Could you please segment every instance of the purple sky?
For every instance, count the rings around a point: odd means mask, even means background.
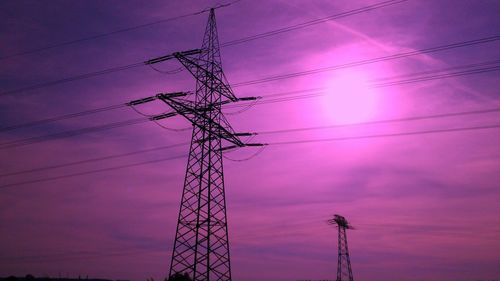
[[[270,280],[335,279],[336,270],[336,229],[325,223],[334,213],[344,215],[357,229],[347,232],[354,276],[358,280],[500,280],[500,128],[268,146],[260,155],[243,162],[224,160],[233,278],[238,281]],[[0,276],[24,274],[142,280],[152,277],[162,281],[168,270],[187,156],[170,161],[29,184],[0,188]],[[258,105],[238,114],[239,108],[226,109],[234,129],[241,132],[262,132],[253,141],[269,143],[394,134],[456,128],[499,125],[500,112],[421,120],[281,133],[264,133],[270,131],[500,108],[498,71],[385,87],[371,87],[367,84],[408,79],[403,75],[500,60],[500,45],[498,41],[271,82],[233,88],[237,96],[265,96],[320,87],[314,96]],[[499,35],[500,27],[500,0],[411,0],[403,3],[220,49],[228,82],[237,83]],[[221,3],[216,1],[0,1],[0,57],[190,13]],[[208,13],[204,13],[94,40],[0,60],[0,92],[141,61],[169,53],[200,47]],[[119,104],[161,92],[194,90],[194,81],[186,71],[168,76],[146,66],[0,97],[0,128],[56,116]],[[0,148],[0,170],[2,174],[187,142],[191,131],[173,132],[149,122],[120,128],[10,148]],[[216,11],[220,42],[225,42],[367,6],[378,1],[244,1]],[[188,152],[188,145],[168,149],[19,175],[0,177],[0,186],[183,155]],[[37,126],[0,132],[2,143],[141,117],[128,107]],[[246,148],[227,154],[230,159],[245,159],[254,154],[255,148]],[[161,123],[174,129],[189,125],[179,117]],[[138,108],[151,115],[168,109],[158,104]],[[166,71],[181,66],[174,60],[155,66]]]

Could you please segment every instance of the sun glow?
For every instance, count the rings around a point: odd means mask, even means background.
[[[363,73],[355,72],[343,72],[337,74],[327,82],[326,93],[321,102],[324,109],[329,118],[333,120],[337,124],[344,124],[362,122],[367,121],[373,118],[377,112],[377,94],[375,89],[368,84],[367,77]]]

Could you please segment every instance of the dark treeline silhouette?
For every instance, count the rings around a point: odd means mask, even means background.
[[[0,277],[0,281],[129,281],[127,280],[114,280],[94,278],[87,278],[89,277],[83,278],[80,277],[76,278],[65,278],[43,277],[34,277],[33,275],[29,274],[24,277],[9,276],[7,277]],[[168,278],[163,281],[193,281],[187,273],[176,273]],[[154,279],[152,278],[147,281],[154,281]]]
[[[193,280],[189,277],[188,273],[180,274],[182,273],[175,273],[174,275],[170,276],[170,278],[164,280],[167,281],[191,281]]]
[[[77,280],[82,281],[82,280],[89,281],[114,281],[114,280],[97,278],[87,278],[89,277],[83,278],[80,277],[76,278],[58,278],[45,276],[43,277],[36,277],[31,274],[28,274],[24,277],[9,276],[7,277],[0,277],[0,281],[79,281]],[[117,281],[129,281],[127,280],[116,280]]]

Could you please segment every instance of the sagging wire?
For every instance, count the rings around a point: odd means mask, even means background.
[[[249,143],[254,139],[256,138],[257,134],[255,133],[253,134],[252,135],[247,137],[244,141],[244,143]],[[239,150],[243,147],[235,147],[231,149],[225,151],[226,154],[234,152]]]
[[[177,132],[185,131],[191,129],[191,127],[182,128],[176,129],[178,128],[173,128],[167,127],[158,122],[159,121],[154,119],[151,117],[157,116],[156,114],[154,115],[145,114],[140,111],[137,109],[132,105],[128,106],[130,107],[138,114],[148,118],[151,122],[152,121],[158,126],[164,129],[172,131]],[[165,114],[169,112],[168,111],[166,111],[161,114]]]
[[[129,105],[129,107],[133,109],[136,113],[145,117],[150,118],[154,117],[156,115],[151,115],[143,113],[137,109],[136,109],[134,105]],[[166,113],[168,112],[163,112]]]
[[[157,118],[159,117],[173,113],[172,111],[166,111],[160,114],[153,114],[155,115],[146,114],[137,109],[135,106],[143,103],[152,101],[158,98],[156,96],[152,97],[149,97],[134,101],[127,103],[126,105],[130,107],[138,114],[145,117],[150,121],[152,121],[158,126],[164,129],[176,132],[179,132],[188,130],[192,129],[192,127],[180,128],[172,128],[165,126],[159,122],[157,121],[164,118]],[[193,94],[192,92],[186,92],[184,95],[189,96]],[[168,117],[172,117],[176,114],[168,116]]]
[[[179,132],[186,131],[192,129],[192,127],[178,128],[173,128],[167,127],[158,122],[158,120],[151,119],[153,120],[150,121],[152,121],[157,125],[162,128],[170,131]]]
[[[255,134],[257,133],[253,134],[246,139],[245,142],[245,143],[249,143],[254,139],[256,138],[257,134]]]
[[[226,154],[232,153],[241,149],[243,147],[234,147],[234,148],[224,151],[225,155]],[[248,143],[253,140],[256,136],[257,135],[253,135],[249,137],[243,142]]]
[[[266,146],[261,146],[256,152],[249,156],[245,158],[239,159],[230,158],[226,156],[223,154],[222,156],[226,159],[230,161],[237,162],[241,162],[250,160],[262,153],[265,150]],[[231,151],[236,151],[234,150],[233,150]]]
[[[155,67],[151,64],[148,64],[152,69],[158,72],[163,74],[167,74],[171,75],[172,74],[176,74],[181,72],[185,69],[183,67],[175,68],[175,69],[164,71],[166,70],[161,70]]]
[[[254,100],[245,106],[243,107],[245,108],[232,112],[226,112],[223,114],[230,115],[236,115],[244,112],[250,109],[258,103],[258,99],[256,99]]]

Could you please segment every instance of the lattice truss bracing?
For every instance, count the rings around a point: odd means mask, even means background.
[[[225,196],[222,154],[222,140],[225,139],[237,145],[242,145],[241,141],[234,135],[234,131],[221,113],[221,106],[222,98],[236,101],[222,70],[214,11],[211,10],[203,41],[202,48],[198,58],[194,58],[179,53],[173,54],[196,79],[195,110],[190,112],[191,106],[168,98],[161,99],[193,123],[192,137],[174,245],[170,270],[170,276],[176,273],[187,273],[194,280],[231,280],[231,272]]]
[[[241,101],[255,100],[255,97],[236,98],[222,70],[214,9],[211,9],[201,49],[179,52],[149,60],[144,64],[153,64],[176,58],[196,79],[195,101],[188,99],[188,92],[165,93],[129,102],[128,106],[134,106],[160,99],[174,111],[149,118],[154,121],[180,115],[187,119],[193,126],[190,148],[171,262],[169,276],[183,276],[188,275],[191,280],[202,281],[231,281],[231,271],[228,231],[222,155],[223,150],[246,146],[261,146],[261,144],[242,142],[239,137],[252,135],[248,133],[235,133],[221,111],[222,106],[226,104]]]
[[[347,240],[347,236],[346,229],[354,229],[347,221],[343,216],[338,215],[334,215],[334,218],[328,221],[330,224],[334,224],[338,226],[338,253],[337,276],[336,281],[353,281],[353,277],[348,248]]]

